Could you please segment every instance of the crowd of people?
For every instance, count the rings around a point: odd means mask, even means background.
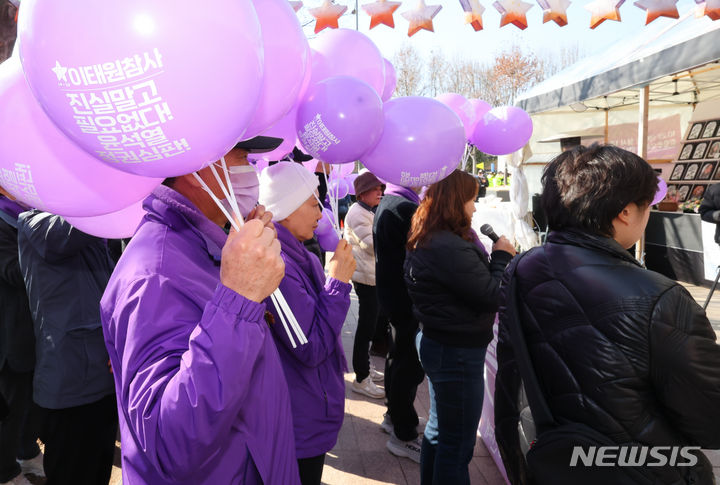
[[[82,233],[59,216],[27,208],[4,192],[0,200],[0,301],[3,309],[0,341],[0,484],[27,485],[24,473],[47,476],[47,484],[108,484],[119,429],[125,484],[321,484],[326,455],[335,446],[344,418],[347,363],[341,337],[354,290],[360,306],[353,346],[351,391],[387,404],[381,428],[388,433],[387,451],[419,463],[422,485],[467,484],[485,394],[485,356],[499,314],[498,369],[494,399],[496,437],[509,481],[515,484],[638,483],[713,484],[712,467],[698,448],[720,448],[720,349],[706,315],[680,284],[641,267],[628,251],[643,234],[659,183],[650,165],[632,153],[610,146],[578,147],[557,157],[544,172],[542,202],[551,230],[546,244],[520,255],[506,236],[496,237],[488,253],[471,225],[482,181],[459,170],[423,190],[387,184],[366,170],[354,180],[356,200],[345,216],[344,233],[327,262],[313,242],[325,199],[323,179],[292,160],[271,164],[258,176],[247,160],[248,153],[273,151],[279,140],[262,137],[237,144],[223,159],[228,171],[227,187],[207,169],[166,180],[144,201],[145,217],[126,247]],[[661,466],[569,467],[572,445],[590,443],[643,447],[690,447],[691,467],[666,460]],[[370,346],[389,322],[393,332],[383,371],[370,362]],[[415,410],[417,388],[428,375],[431,411],[427,422]],[[240,220],[229,220],[229,191],[235,195]]]

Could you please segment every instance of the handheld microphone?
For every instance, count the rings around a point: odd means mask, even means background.
[[[490,238],[493,242],[494,243],[498,241],[499,240],[499,236],[495,233],[491,225],[489,224],[483,224],[480,228],[480,232],[484,235]]]

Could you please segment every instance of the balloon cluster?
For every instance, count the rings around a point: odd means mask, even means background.
[[[140,203],[164,178],[192,173],[221,158],[239,141],[262,135],[283,138],[283,145],[258,159],[258,165],[285,158],[297,144],[317,160],[350,169],[334,170],[328,182],[335,201],[351,189],[350,171],[358,160],[383,180],[406,186],[420,186],[436,182],[453,171],[464,155],[468,141],[489,154],[509,153],[526,143],[533,127],[526,113],[512,107],[490,109],[487,103],[448,93],[437,98],[392,97],[397,80],[394,68],[367,36],[352,29],[329,30],[308,42],[291,4],[285,0],[219,0],[209,9],[198,9],[192,1],[148,2],[144,0],[59,0],[24,2],[18,25],[19,52],[0,66],[0,185],[25,204],[76,219],[88,233],[131,235],[142,214]],[[197,39],[202,39],[203,49],[197,49]]]

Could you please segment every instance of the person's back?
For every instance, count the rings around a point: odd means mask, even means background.
[[[517,311],[535,372],[552,417],[559,423],[582,423],[620,445],[720,447],[720,349],[704,312],[680,284],[642,267],[627,250],[644,231],[652,195],[636,195],[656,189],[646,179],[640,189],[629,186],[604,194],[585,186],[587,198],[600,197],[617,205],[600,209],[590,204],[565,213],[563,207],[545,204],[555,229],[544,246],[533,249],[508,268],[517,283]],[[496,438],[512,484],[528,483],[518,429],[520,377],[506,322],[509,313],[503,307],[501,316],[495,401]],[[707,460],[698,452],[697,466],[657,466],[644,469],[662,483],[707,483],[712,473]],[[595,159],[613,166],[618,152],[620,161],[642,167],[643,160],[628,162],[628,153],[612,147],[582,148],[578,157],[581,161],[565,160],[566,170],[581,174]],[[613,237],[581,228],[575,214],[594,225],[612,220]],[[558,184],[560,194],[571,186],[566,173]],[[635,216],[630,210],[636,203],[626,204],[627,197],[641,197]],[[652,181],[653,175],[648,164],[641,175]],[[604,227],[596,232],[612,234]],[[672,464],[687,461],[676,457]]]
[[[705,193],[698,211],[704,221],[717,224],[714,238],[716,243],[720,244],[720,183],[716,183],[708,187]]]

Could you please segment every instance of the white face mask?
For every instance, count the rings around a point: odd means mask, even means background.
[[[228,167],[231,189],[235,195],[241,215],[244,219],[254,209],[257,204],[259,196],[259,182],[257,174],[252,166],[233,166]],[[231,212],[229,200],[225,199],[221,201],[226,208]]]

